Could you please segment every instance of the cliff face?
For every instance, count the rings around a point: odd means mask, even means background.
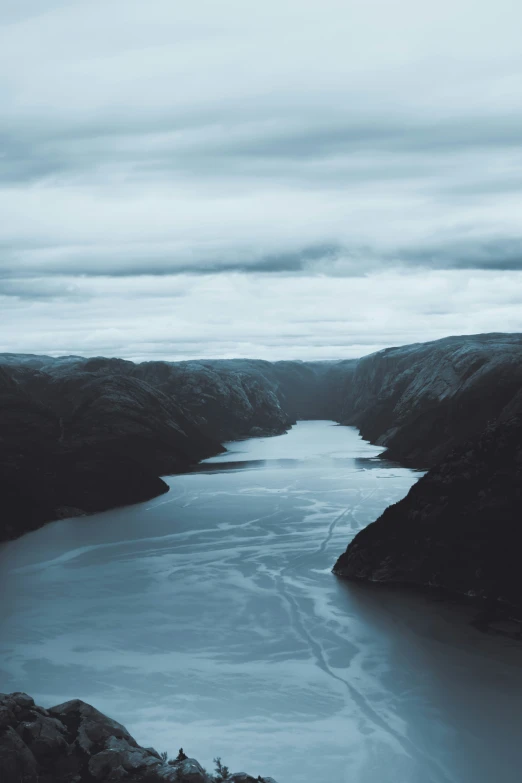
[[[357,535],[334,566],[334,573],[348,578],[385,583],[399,583],[436,586],[460,593],[482,596],[494,603],[498,597],[522,610],[522,579],[518,559],[522,538],[522,339],[517,335],[486,335],[472,338],[452,338],[437,343],[384,352],[360,361],[354,382],[351,421],[361,427],[362,434],[387,447],[389,455],[418,466],[434,464],[427,474],[411,489],[406,499],[388,508],[380,518]],[[362,395],[362,387],[368,390],[370,397]]]
[[[134,366],[131,371],[133,377],[142,379],[176,401],[201,431],[218,440],[227,440],[254,434],[281,434],[296,420],[282,405],[278,394],[279,385],[272,370],[273,366],[269,362],[242,360],[217,362],[183,362],[179,363],[149,362]]]
[[[522,335],[492,334],[449,338],[430,343],[388,349],[363,358],[358,362],[338,416],[341,421],[357,426],[365,438],[386,448],[390,457],[416,467],[428,467],[436,463],[456,445],[481,433],[490,421],[497,420],[522,385]]]
[[[93,432],[86,437],[57,414],[49,407],[29,393],[0,368],[0,492],[2,500],[2,512],[0,516],[0,539],[13,537],[61,516],[100,510],[123,504],[147,499],[167,490],[167,485],[117,437],[100,439]]]
[[[0,778],[3,783],[93,783],[101,781],[136,783],[214,783],[222,778],[209,775],[197,761],[182,754],[168,763],[154,748],[142,748],[124,726],[109,718],[90,705],[77,699],[47,709],[37,706],[32,698],[24,693],[0,694]],[[227,779],[232,783],[277,783],[271,778],[253,777],[244,773],[234,773]]]
[[[300,364],[239,361],[218,362],[144,363],[140,365],[117,359],[67,357],[55,360],[45,357],[3,355],[0,362],[0,442],[0,491],[4,500],[0,522],[0,540],[22,534],[52,519],[99,510],[147,499],[169,489],[159,476],[184,471],[201,459],[223,450],[220,441],[239,437],[283,433],[310,404],[309,399],[316,394],[315,372]]]
[[[460,593],[480,596],[495,601],[499,598],[522,610],[522,571],[519,560],[522,543],[522,393],[519,393],[497,422],[489,426],[481,436],[456,448],[422,478],[402,501],[389,507],[378,520],[359,533],[336,563],[333,571],[340,576],[383,583],[396,583],[434,586]]]

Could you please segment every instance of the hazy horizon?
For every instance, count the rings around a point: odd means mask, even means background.
[[[343,355],[334,356],[330,358],[319,358],[275,357],[267,358],[263,357],[230,355],[231,356],[204,356],[168,357],[163,358],[157,357],[151,358],[146,356],[140,357],[126,357],[113,355],[80,353],[65,353],[53,352],[48,353],[28,351],[13,352],[9,351],[0,351],[0,355],[27,356],[45,356],[56,359],[73,358],[90,358],[121,359],[135,363],[151,361],[178,362],[191,362],[249,360],[273,361],[320,362],[339,362],[349,359],[359,359],[388,348],[400,348],[408,345],[428,343],[433,341],[421,340],[414,343],[405,343],[381,347],[376,350],[354,355],[352,351],[353,346],[347,346]],[[517,332],[501,332],[454,335],[446,335],[447,338],[456,337],[478,337],[490,334],[505,335],[513,335]]]

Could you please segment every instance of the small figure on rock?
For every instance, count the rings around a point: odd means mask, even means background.
[[[187,759],[188,757],[185,753],[183,749],[184,748],[180,748],[176,760],[177,762],[181,762]]]

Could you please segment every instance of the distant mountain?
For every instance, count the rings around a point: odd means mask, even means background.
[[[341,408],[337,412],[337,419],[357,426],[364,438],[385,448],[389,457],[416,467],[428,467],[434,464],[457,444],[482,432],[489,422],[497,419],[522,386],[522,335],[487,334],[447,338],[433,342],[387,349],[360,359],[355,368]]]

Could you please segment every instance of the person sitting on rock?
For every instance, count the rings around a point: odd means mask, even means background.
[[[186,754],[184,752],[183,748],[180,748],[176,760],[177,762],[181,762],[187,759],[188,758]]]

